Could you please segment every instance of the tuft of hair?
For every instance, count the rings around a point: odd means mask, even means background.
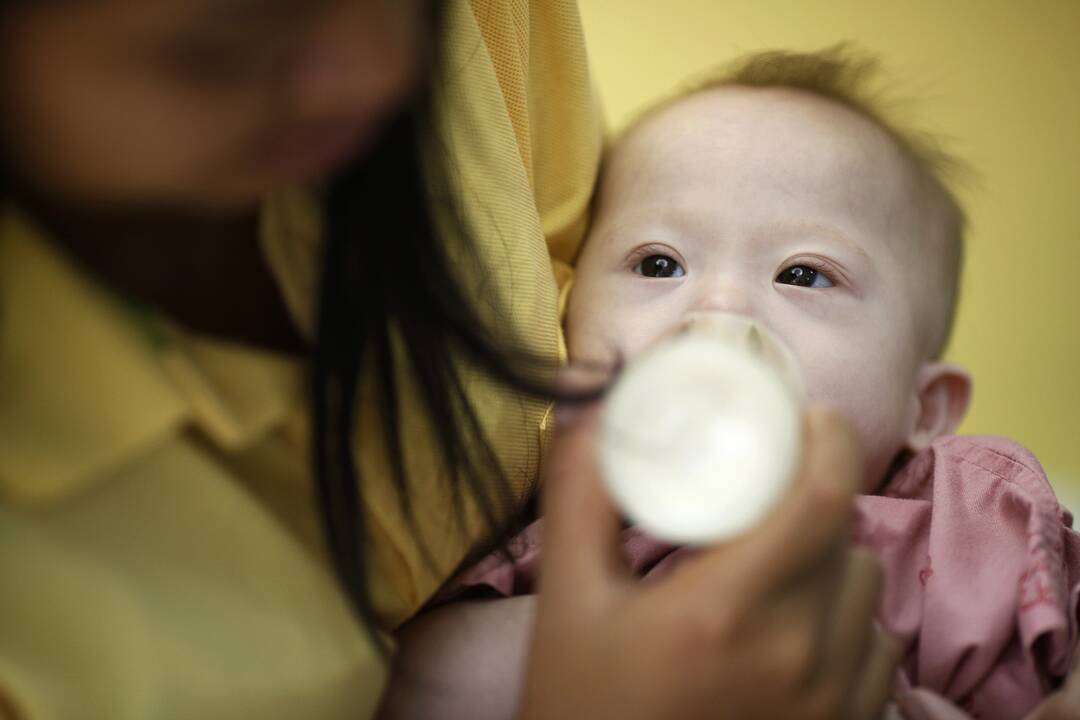
[[[927,338],[926,354],[936,358],[944,354],[955,319],[963,260],[967,217],[950,186],[971,171],[965,162],[943,149],[940,140],[931,133],[907,126],[894,116],[897,103],[887,102],[881,83],[882,74],[879,59],[846,43],[840,43],[818,51],[804,52],[773,50],[751,53],[710,71],[644,110],[623,130],[624,134],[674,102],[700,92],[726,86],[794,89],[822,97],[844,106],[868,119],[888,135],[908,161],[917,178],[919,199],[929,214],[938,221],[940,260],[935,280],[943,294],[942,303],[926,319],[932,326]]]

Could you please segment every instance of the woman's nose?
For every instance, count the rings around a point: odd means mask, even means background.
[[[334,2],[329,5],[310,27],[290,66],[288,76],[289,92],[295,114],[301,121],[315,125],[355,124],[374,121],[394,110],[414,87],[419,74],[422,33],[417,12],[408,13],[388,2]]]

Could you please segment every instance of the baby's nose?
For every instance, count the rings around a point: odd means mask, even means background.
[[[737,276],[733,269],[722,269],[700,281],[696,288],[696,295],[686,308],[689,312],[708,314],[724,314],[748,317],[756,317],[760,309],[759,302],[759,292],[756,286]]]

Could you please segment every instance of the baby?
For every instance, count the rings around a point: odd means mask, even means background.
[[[810,399],[844,411],[858,430],[866,456],[865,496],[858,497],[853,539],[875,550],[886,571],[879,620],[905,647],[895,692],[906,717],[1019,719],[1062,680],[1076,645],[1080,542],[1033,455],[1004,438],[952,436],[968,406],[971,383],[966,371],[940,359],[951,331],[962,253],[963,213],[941,179],[946,158],[882,120],[859,95],[873,64],[848,61],[841,50],[807,55],[772,53],[752,57],[731,74],[652,110],[629,130],[608,156],[598,192],[595,219],[579,261],[565,321],[571,361],[609,362],[633,357],[698,314],[722,312],[754,318],[786,342],[799,363]],[[460,576],[443,597],[482,589],[509,597],[533,592],[541,534],[536,523],[513,542],[514,562],[493,555]],[[682,553],[628,529],[625,552],[641,575],[669,572]],[[524,647],[488,683],[517,687]],[[528,637],[520,628],[506,638]],[[422,632],[403,642],[422,642]]]

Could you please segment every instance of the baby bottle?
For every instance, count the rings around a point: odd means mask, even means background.
[[[776,503],[791,482],[800,455],[802,387],[794,357],[775,335],[749,318],[728,314],[712,313],[695,315],[674,334],[649,348],[627,365],[610,392],[602,413],[601,468],[610,493],[629,520],[659,539],[682,544],[704,544],[729,538],[751,528]]]

